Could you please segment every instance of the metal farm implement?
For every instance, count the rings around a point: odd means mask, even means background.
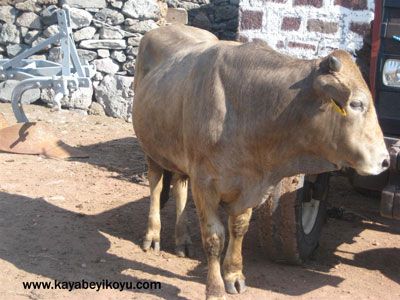
[[[61,110],[61,99],[82,87],[90,87],[91,79],[95,72],[94,68],[86,63],[81,63],[72,36],[70,14],[68,6],[64,5],[62,10],[53,5],[47,8],[45,17],[49,23],[58,23],[59,32],[11,59],[0,59],[0,81],[11,79],[20,81],[15,87],[12,93],[11,102],[13,111],[18,123],[7,127],[4,117],[0,116],[0,151],[30,154],[40,154],[52,157],[81,157],[86,155],[76,149],[65,144],[59,140],[41,123],[29,121],[22,107],[22,96],[25,91],[36,88],[51,88],[55,93],[53,100],[55,106]],[[61,63],[44,60],[28,59],[34,54],[45,49],[53,44],[60,44]]]

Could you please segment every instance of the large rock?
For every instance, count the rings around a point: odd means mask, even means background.
[[[15,23],[19,26],[26,27],[32,29],[40,29],[42,28],[42,24],[40,19],[38,15],[36,13],[32,12],[26,12],[24,13],[18,17]]]
[[[118,25],[123,23],[124,21],[124,16],[119,12],[115,10],[107,8],[104,8],[95,14],[95,18],[101,21],[111,25]]]
[[[160,8],[156,0],[129,0],[127,1],[126,1],[122,8],[122,13],[132,18],[139,19],[151,19],[158,20],[160,17]]]
[[[114,40],[108,39],[110,40],[85,40],[80,43],[80,47],[82,48],[91,49],[99,49],[97,48],[104,49],[111,49],[118,50],[125,49],[126,47],[126,41],[122,39],[120,40]]]
[[[11,6],[7,5],[3,5],[5,6],[0,6],[0,21],[2,21],[6,23],[14,23],[18,12],[16,9]]]
[[[85,27],[73,33],[74,40],[77,41],[85,40],[90,39],[93,37],[96,32],[96,28],[92,27]]]
[[[15,25],[6,23],[7,24],[3,24],[3,25],[0,32],[0,44],[6,45],[10,43],[14,43],[19,44],[20,42],[20,33],[18,29]]]
[[[61,104],[63,108],[76,109],[87,110],[90,106],[92,102],[93,89],[91,86],[86,88],[80,88],[73,92],[70,97],[62,97]],[[41,100],[47,103],[52,103],[55,93],[52,89],[43,89],[41,95]]]
[[[89,26],[93,18],[91,14],[88,12],[82,9],[76,8],[72,8],[70,9],[71,25],[72,29],[77,29]]]
[[[8,81],[0,82],[0,101],[5,102],[11,102],[11,99],[12,93],[15,87],[20,81],[12,80],[6,80]],[[38,89],[30,89],[23,93],[22,98],[22,102],[25,103],[32,103],[39,99],[40,99],[40,90]]]
[[[95,97],[97,102],[101,104],[104,108],[107,115],[118,118],[122,118],[128,121],[131,120],[131,114],[133,98],[133,90],[132,85],[133,81],[133,77],[129,77],[116,75],[114,76],[110,75],[106,75],[98,86],[95,87]]]
[[[149,31],[158,27],[157,23],[153,20],[146,20],[142,21],[130,19],[126,19],[125,24],[125,29],[131,32],[144,34],[145,33]]]
[[[119,64],[112,59],[108,57],[100,59],[98,59],[94,60],[93,62],[96,67],[96,70],[99,71],[110,74],[115,74],[119,69]]]
[[[71,7],[80,8],[98,8],[100,9],[106,7],[107,5],[105,0],[92,0],[88,1],[76,0],[60,0],[61,4],[67,4]]]

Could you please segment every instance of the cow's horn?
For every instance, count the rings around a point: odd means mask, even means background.
[[[330,56],[329,59],[329,66],[330,70],[334,72],[338,72],[340,71],[342,67],[342,63],[341,62],[338,58],[334,56]]]

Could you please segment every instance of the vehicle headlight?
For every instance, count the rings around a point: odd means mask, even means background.
[[[385,61],[385,62],[383,70],[383,84],[387,86],[396,87],[400,87],[400,60],[393,59],[389,59]]]

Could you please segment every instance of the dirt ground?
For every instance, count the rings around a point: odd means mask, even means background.
[[[34,156],[0,153],[0,299],[79,299],[83,298],[114,299],[204,299],[206,268],[194,206],[190,201],[190,219],[195,250],[193,258],[179,258],[174,255],[174,241],[173,237],[175,216],[174,201],[169,201],[162,212],[162,227],[161,253],[144,253],[140,247],[146,224],[149,201],[147,184],[136,180],[145,170],[144,158],[133,132],[131,124],[115,119],[96,116],[86,116],[67,111],[50,113],[48,109],[37,106],[30,106],[25,109],[32,120],[42,120],[52,127],[55,133],[67,143],[78,146],[90,154],[88,159],[57,160]],[[227,297],[227,299],[284,299],[295,297],[306,299],[400,299],[400,223],[379,217],[379,200],[362,196],[354,191],[344,177],[334,176],[331,181],[330,200],[333,205],[342,206],[352,213],[343,219],[329,219],[324,229],[320,245],[312,259],[303,266],[289,266],[272,263],[264,256],[257,240],[256,226],[253,221],[244,242],[244,270],[249,288],[245,294]],[[102,290],[98,291],[86,290],[23,290],[22,281],[79,281],[83,279],[90,281],[138,281],[149,280],[162,282],[162,290],[140,290],[130,291]],[[10,122],[14,122],[9,104],[0,104],[0,109]]]

